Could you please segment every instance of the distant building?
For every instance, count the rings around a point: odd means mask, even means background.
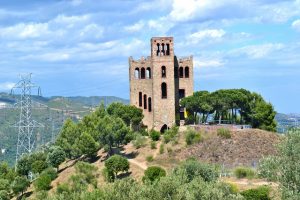
[[[151,55],[146,58],[142,57],[140,60],[135,60],[131,57],[129,58],[130,92],[130,104],[143,109],[144,118],[143,123],[150,129],[154,129],[162,132],[176,123],[178,124],[184,122],[184,108],[181,108],[179,102],[181,98],[192,95],[194,90],[193,85],[193,57],[191,56],[183,58],[177,58],[174,53],[174,41],[173,37],[153,37],[151,40]]]

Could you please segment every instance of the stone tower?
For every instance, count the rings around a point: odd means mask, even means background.
[[[129,61],[130,97],[130,104],[143,109],[144,118],[142,123],[150,129],[154,129],[162,132],[175,124],[182,124],[184,117],[184,108],[180,108],[180,99],[193,94],[193,57],[177,58],[174,53],[174,41],[173,37],[153,37],[151,40],[151,55],[146,58],[142,57],[138,60],[134,60],[130,56]]]

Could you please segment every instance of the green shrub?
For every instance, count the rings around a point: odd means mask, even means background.
[[[270,189],[268,187],[264,186],[260,186],[260,187],[253,189],[246,190],[242,192],[241,193],[242,196],[247,200],[270,200],[271,198],[269,196]]]
[[[70,189],[68,184],[66,183],[61,183],[63,184],[59,184],[56,189],[56,193],[59,194],[63,194],[64,193],[69,194],[71,190]]]
[[[231,133],[229,129],[225,128],[220,128],[218,129],[217,130],[217,135],[220,137],[227,139],[231,138]]]
[[[153,130],[151,130],[149,134],[150,138],[151,136],[152,141],[158,141],[160,138],[160,132]]]
[[[148,162],[152,162],[154,159],[152,155],[148,156],[146,158],[147,163]]]
[[[159,149],[159,153],[162,154],[164,153],[164,144],[161,144]]]
[[[164,134],[164,143],[169,143],[171,141],[176,141],[178,138],[178,132],[179,128],[177,126],[173,126],[171,129],[167,130]]]
[[[278,162],[278,158],[277,158],[274,156],[269,156],[264,158],[259,161],[258,172],[259,177],[264,178],[265,178],[269,181],[277,181],[278,179],[278,170],[279,166]]]
[[[250,179],[254,177],[255,175],[255,171],[253,169],[245,167],[239,167],[235,169],[234,172],[234,173],[237,178],[248,178]]]
[[[53,180],[57,178],[57,172],[53,167],[52,169],[51,167],[46,169],[40,174],[43,175],[49,175],[52,181]]]
[[[10,197],[7,191],[5,190],[0,190],[0,199],[3,200],[9,200],[10,198]]]
[[[110,170],[109,170],[105,167],[102,172],[102,174],[104,178],[105,181],[108,182],[114,182],[115,178],[115,177],[114,173]]]
[[[230,192],[233,194],[237,194],[239,191],[237,184],[233,183],[226,183],[228,184],[230,188]]]
[[[137,134],[135,140],[133,142],[134,147],[137,149],[138,149],[146,145],[146,139],[147,141],[146,137],[141,135]]]
[[[49,175],[45,174],[40,176],[34,181],[34,186],[36,190],[36,191],[49,190],[51,187],[51,177]]]
[[[182,163],[177,167],[175,169],[173,173],[176,175],[178,175],[182,173],[183,172],[185,173],[189,181],[191,181],[197,177],[201,177],[204,181],[209,182],[211,182],[216,181],[219,175],[219,171],[217,170],[216,166],[204,163],[202,163],[192,158],[187,160]]]
[[[155,141],[151,141],[150,145],[151,147],[151,149],[156,149],[156,142]]]
[[[196,131],[192,129],[188,129],[185,134],[185,140],[187,145],[190,145],[198,143],[201,141],[201,134],[196,132]]]
[[[139,134],[143,136],[148,136],[148,133],[145,128],[143,128],[139,130],[138,133]]]
[[[116,178],[119,172],[128,172],[129,168],[129,163],[127,159],[127,158],[124,157],[119,155],[114,155],[105,161],[105,167],[106,167],[108,171],[113,172]]]
[[[142,177],[143,182],[148,182],[146,181],[155,182],[153,181],[158,180],[162,177],[166,176],[166,172],[163,168],[156,166],[150,166],[152,167],[148,167],[146,171],[145,169],[144,175],[143,179]]]

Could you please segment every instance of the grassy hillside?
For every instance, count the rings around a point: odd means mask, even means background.
[[[79,96],[75,97],[63,97],[59,96],[49,97],[45,97],[33,96],[33,106],[37,106],[37,102],[46,105],[50,109],[37,109],[33,108],[33,119],[44,125],[44,128],[40,128],[36,130],[37,144],[39,146],[51,141],[52,134],[57,135],[63,123],[66,118],[71,118],[76,121],[91,111],[91,110],[102,102],[106,105],[108,105],[113,102],[121,102],[125,104],[129,104],[129,101],[124,99],[112,96],[101,96],[83,97]],[[4,150],[5,154],[0,153],[0,161],[7,161],[12,166],[15,160],[17,137],[17,128],[12,127],[19,119],[19,109],[12,109],[13,105],[16,104],[20,96],[18,95],[12,96],[6,93],[0,93],[0,150]],[[1,107],[1,105],[5,105],[10,108]]]

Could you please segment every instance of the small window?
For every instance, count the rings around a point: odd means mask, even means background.
[[[170,45],[168,44],[166,44],[166,55],[170,55]]]
[[[184,77],[184,72],[183,67],[180,67],[179,70],[179,77],[182,78]]]
[[[151,68],[149,66],[146,71],[146,77],[147,79],[151,79]]]
[[[166,67],[164,66],[161,67],[162,78],[165,78],[166,76]]]
[[[151,97],[149,97],[148,100],[148,111],[151,112],[152,110],[152,106]]]
[[[187,65],[185,68],[185,78],[189,78],[189,67]]]
[[[147,109],[147,95],[145,93],[144,98],[144,109]]]
[[[167,97],[167,85],[164,81],[161,85],[161,91],[162,99],[166,99]]]
[[[135,79],[139,79],[140,77],[140,73],[139,68],[136,68],[134,73]]]
[[[141,68],[141,79],[145,79],[145,68]]]
[[[139,107],[142,107],[142,92],[139,92]]]
[[[166,47],[164,43],[162,43],[162,47],[161,54],[164,55],[165,55],[165,51],[166,53],[165,49]]]
[[[179,99],[181,99],[185,97],[185,89],[179,89]]]
[[[161,44],[157,43],[157,50],[156,53],[158,57],[160,54],[160,45]]]

